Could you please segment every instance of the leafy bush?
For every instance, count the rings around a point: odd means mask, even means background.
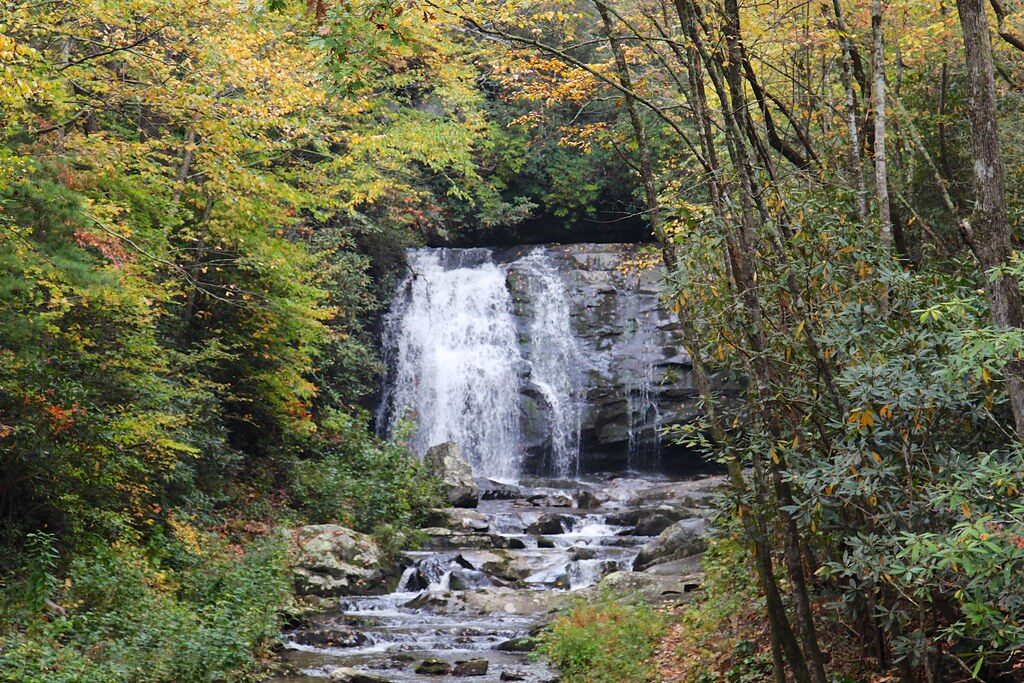
[[[242,551],[217,544],[187,557],[193,565],[178,571],[158,568],[139,549],[121,544],[101,545],[78,555],[70,564],[65,582],[58,588],[55,584],[43,610],[20,601],[21,581],[10,586],[7,597],[12,605],[2,621],[21,625],[6,635],[0,650],[0,668],[6,681],[91,682],[235,681],[251,679],[279,630],[278,613],[290,596],[283,549],[278,543],[260,542]],[[46,541],[37,537],[26,581],[29,586],[49,585],[36,574],[49,575],[48,559],[54,554],[53,547],[39,548]]]
[[[383,441],[366,433],[356,416],[339,414],[326,421],[328,434],[311,459],[300,461],[294,467],[290,488],[292,503],[314,523],[340,523],[369,533],[384,523],[398,530],[409,529],[423,520],[425,511],[439,503],[437,481],[428,475],[423,465],[400,444]]]
[[[651,659],[654,654],[658,640],[665,633],[667,622],[665,615],[642,603],[632,604],[603,595],[594,603],[577,602],[568,613],[554,620],[549,630],[540,637],[538,653],[550,659],[562,674],[562,680],[568,683],[629,683],[655,680],[655,672]]]

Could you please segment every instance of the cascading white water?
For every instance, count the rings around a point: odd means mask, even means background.
[[[633,297],[626,297],[620,301],[620,317],[624,332],[622,343],[627,357],[633,360],[625,371],[624,393],[626,402],[629,469],[648,468],[656,466],[660,457],[661,443],[660,427],[661,421],[655,377],[655,369],[651,359],[657,356],[655,334],[656,322],[647,315],[641,314],[637,299]]]
[[[512,482],[526,471],[570,478],[581,472],[581,436],[594,446],[595,460],[622,453],[622,464],[631,469],[659,468],[666,334],[657,312],[657,288],[614,268],[622,252],[539,246],[512,258],[499,258],[489,249],[415,249],[408,252],[409,275],[402,282],[384,322],[385,364],[390,370],[377,418],[380,433],[405,436],[403,424],[410,424],[409,445],[421,456],[432,445],[451,440],[461,445],[477,475]]]
[[[453,250],[419,249],[408,252],[409,274],[402,286],[405,292],[385,320],[385,353],[395,373],[378,419],[391,430],[404,419],[416,423],[410,444],[418,454],[438,443],[453,441],[460,445],[477,474],[503,480],[516,480],[522,458],[519,404],[521,359],[505,270],[492,262],[486,250]]]
[[[586,360],[581,343],[572,328],[569,297],[563,280],[551,258],[544,249],[538,248],[512,265],[513,269],[525,276],[525,283],[532,311],[526,351],[530,366],[530,381],[542,396],[549,413],[552,471],[555,476],[562,477],[579,475],[580,433],[584,407]]]
[[[385,353],[388,366],[395,369],[377,417],[381,431],[393,433],[403,419],[415,423],[410,445],[420,454],[434,444],[450,440],[460,444],[478,475],[505,480],[516,480],[523,457],[520,398],[525,382],[541,396],[549,433],[551,472],[559,477],[578,475],[581,425],[585,394],[586,360],[581,345],[572,328],[569,293],[552,257],[541,247],[502,267],[494,263],[487,249],[411,249],[408,256],[410,270],[385,321]],[[507,277],[510,271],[521,277],[528,308],[524,343],[519,343]]]

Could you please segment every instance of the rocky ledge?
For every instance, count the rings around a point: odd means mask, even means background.
[[[664,274],[654,252],[640,244],[573,244],[545,246],[568,290],[572,328],[583,346],[586,392],[580,437],[583,469],[590,471],[666,467],[691,471],[704,463],[686,449],[661,445],[657,427],[689,423],[699,415],[699,404],[692,384],[690,359],[681,343],[679,318],[659,305]],[[523,385],[524,436],[535,462],[542,462],[550,446],[550,412],[539,389],[533,386],[528,375]],[[511,267],[507,280],[522,336],[527,335],[537,310],[530,288],[531,273]],[[495,260],[512,264],[535,247],[523,247],[495,251]]]

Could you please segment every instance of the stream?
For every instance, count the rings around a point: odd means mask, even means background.
[[[286,634],[284,660],[293,674],[275,680],[293,683],[323,680],[341,666],[378,676],[380,681],[552,681],[557,677],[543,662],[534,662],[519,641],[546,623],[568,596],[590,597],[601,579],[616,572],[631,572],[640,549],[673,520],[695,513],[717,483],[716,476],[682,481],[656,475],[593,475],[570,481],[523,480],[519,485],[498,484],[481,479],[481,499],[476,509],[446,509],[451,528],[429,527],[425,548],[402,553],[394,572],[399,577],[394,592],[378,595],[341,597],[336,607],[317,614],[309,624]],[[646,572],[666,597],[681,598],[693,587],[674,574]],[[442,675],[416,673],[421,662],[438,659],[455,671]],[[459,662],[471,662],[475,670],[459,674]]]

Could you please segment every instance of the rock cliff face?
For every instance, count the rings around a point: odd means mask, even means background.
[[[659,307],[663,269],[659,266],[638,269],[637,264],[654,260],[650,253],[643,255],[641,246],[630,244],[577,244],[543,246],[549,262],[554,264],[567,289],[571,326],[582,346],[581,369],[585,377],[585,396],[580,429],[580,448],[584,469],[614,468],[624,465],[648,470],[696,464],[678,449],[666,449],[658,435],[658,427],[693,420],[698,411],[690,374],[690,360],[679,339],[679,320]],[[531,272],[516,267],[515,262],[536,247],[524,247],[495,252],[494,260],[511,264],[507,280],[522,341],[526,341],[540,307],[530,287]],[[526,371],[522,388],[525,442],[531,454],[541,454],[550,449],[551,412]]]

